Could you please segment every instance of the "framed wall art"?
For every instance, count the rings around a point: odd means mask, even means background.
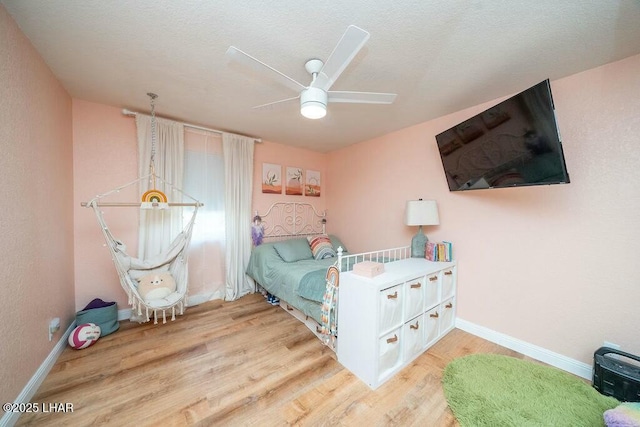
[[[263,163],[262,176],[262,193],[278,194],[282,194],[282,166],[277,164]]]
[[[303,170],[298,167],[291,167],[287,166],[286,169],[286,179],[285,194],[290,195],[303,195],[303,189],[302,185],[303,181]]]
[[[305,188],[304,186],[306,196],[315,197],[320,197],[321,193],[321,175],[319,171],[310,170],[306,170],[305,183]]]

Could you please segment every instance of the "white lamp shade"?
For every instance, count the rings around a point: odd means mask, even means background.
[[[410,226],[433,225],[439,225],[439,218],[436,200],[413,200],[411,201],[407,201],[405,215],[405,224]]]

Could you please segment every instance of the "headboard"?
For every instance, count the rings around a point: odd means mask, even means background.
[[[263,237],[265,241],[275,241],[298,236],[303,237],[313,235],[326,233],[326,211],[319,213],[310,203],[292,202],[276,202],[264,214],[260,214],[257,210],[254,219],[254,225],[263,227]]]

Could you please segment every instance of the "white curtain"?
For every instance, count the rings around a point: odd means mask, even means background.
[[[225,260],[226,268],[226,300],[235,300],[249,293],[255,292],[255,284],[245,273],[251,251],[251,212],[253,172],[254,139],[234,134],[223,133],[223,148],[225,164],[225,223],[227,247]]]
[[[178,188],[182,188],[183,182],[184,160],[184,124],[169,120],[156,118],[155,174]],[[166,210],[140,210],[140,217],[138,258],[147,259],[159,254],[167,248],[183,227],[181,210],[173,208]],[[147,176],[150,172],[150,164],[152,149],[151,117],[137,113],[136,118],[138,145],[138,170],[139,176]],[[169,201],[182,201],[182,196],[179,192],[175,192],[156,179],[155,188],[165,193]],[[151,180],[144,180],[141,184],[141,194],[152,188],[155,183]]]
[[[225,299],[225,221],[224,160],[221,135],[206,131],[185,127],[185,153],[184,192],[194,197],[205,205],[198,210],[198,217],[193,231],[189,253],[189,285],[190,291],[189,306],[215,299]],[[185,214],[185,225],[191,216]]]

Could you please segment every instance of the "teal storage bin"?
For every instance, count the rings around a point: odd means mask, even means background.
[[[82,310],[76,313],[76,326],[85,323],[93,323],[100,327],[101,331],[101,337],[111,334],[119,329],[118,314],[117,306],[116,302],[105,302],[100,299],[95,299]]]

